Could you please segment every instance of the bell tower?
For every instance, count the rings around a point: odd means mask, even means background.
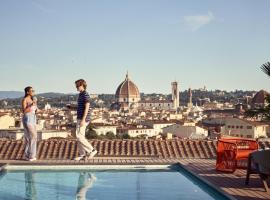
[[[179,91],[178,86],[178,82],[175,81],[171,83],[172,89],[172,94],[173,108],[176,109],[178,108],[180,104]]]
[[[193,107],[192,98],[192,92],[191,88],[189,88],[188,93],[188,102],[187,106],[188,108],[192,108]]]

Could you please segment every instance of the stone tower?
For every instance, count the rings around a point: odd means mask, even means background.
[[[188,102],[187,106],[188,108],[192,108],[193,107],[192,98],[192,92],[191,88],[189,88],[188,93]]]
[[[180,101],[179,95],[178,82],[174,81],[176,82],[173,82],[171,83],[172,87],[172,94],[173,108],[176,109],[179,107]]]

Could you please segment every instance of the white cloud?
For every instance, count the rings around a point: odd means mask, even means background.
[[[196,31],[206,25],[210,23],[214,20],[215,20],[215,17],[212,12],[209,11],[208,14],[204,15],[200,15],[184,16],[185,25],[186,24],[193,32]]]
[[[50,13],[54,11],[50,9],[37,0],[31,0],[32,5],[39,10],[44,13]]]

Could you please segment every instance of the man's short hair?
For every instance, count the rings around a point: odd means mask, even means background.
[[[80,80],[75,81],[76,86],[83,86],[85,90],[87,88],[87,84],[85,80],[83,79],[78,79]]]

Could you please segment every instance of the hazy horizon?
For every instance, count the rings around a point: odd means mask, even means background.
[[[209,90],[217,89],[230,91],[241,90],[270,90],[269,86],[270,80],[260,69],[261,65],[269,61],[270,31],[270,1],[241,0],[237,1],[229,0],[207,0],[199,2],[195,0],[172,0],[168,1],[162,0],[137,1],[125,0],[108,1],[104,0],[94,1],[81,1],[61,0],[57,1],[29,0],[23,1],[12,0],[0,2],[0,27],[0,69],[1,73],[0,86],[0,91],[23,91],[23,88],[29,85],[33,86],[38,93],[52,92],[75,93],[74,81],[83,77],[88,83],[89,87],[88,92],[95,94],[114,94],[119,84],[124,80],[127,70],[133,81],[142,93],[158,93],[169,94],[171,90],[171,82],[175,80],[179,82],[179,90],[183,91],[189,88],[201,88],[205,86]]]
[[[42,92],[36,93],[37,95],[42,94],[51,93],[62,94],[60,93],[67,95],[69,94],[74,95],[78,94],[80,92],[66,92],[52,91],[48,91],[46,92]],[[239,91],[250,92],[254,91],[257,92],[260,90],[242,90],[244,89],[229,90],[215,89],[209,90],[206,88],[208,92],[215,91],[221,90],[220,91],[232,92]],[[159,94],[170,95],[171,93],[171,91],[167,93],[154,92],[146,93],[142,91],[139,92],[142,94]],[[12,90],[0,90],[0,92],[19,92],[24,93],[24,91]],[[115,95],[115,91],[114,93],[92,93],[90,94],[103,95],[101,94],[110,95]],[[178,91],[181,92],[185,92],[189,90],[189,88],[187,88],[183,90]],[[193,90],[199,90],[204,88],[190,88]],[[88,92],[88,89],[87,90]]]

